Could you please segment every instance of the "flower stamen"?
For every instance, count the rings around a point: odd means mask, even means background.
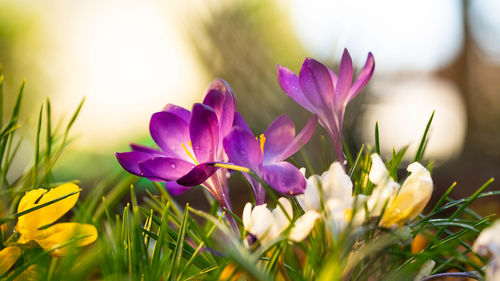
[[[265,138],[264,134],[259,134],[261,135],[257,138],[256,136],[256,138],[258,141],[260,145],[261,153],[264,154],[264,145],[266,140],[266,136]]]
[[[181,145],[186,153],[193,161],[196,165],[199,165],[198,161],[196,159],[192,154],[186,147],[182,142]],[[190,140],[189,143],[189,145],[192,149],[192,145]]]

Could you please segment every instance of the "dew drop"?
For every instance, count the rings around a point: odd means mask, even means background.
[[[172,162],[169,164],[170,168],[175,169],[176,168],[176,164]]]
[[[194,146],[193,149],[196,150],[200,150],[200,147],[198,146]]]

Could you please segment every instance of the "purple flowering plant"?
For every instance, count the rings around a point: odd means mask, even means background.
[[[248,169],[281,194],[296,195],[303,193],[307,183],[299,169],[285,160],[297,152],[311,138],[318,122],[326,129],[333,141],[338,161],[343,163],[342,134],[343,116],[347,105],[370,80],[374,69],[374,60],[371,52],[357,80],[352,84],[353,72],[352,59],[345,49],[341,62],[338,76],[330,69],[312,58],[305,59],[298,77],[288,69],[282,66],[277,66],[279,83],[287,95],[313,114],[301,132],[295,137],[295,126],[288,116],[280,115],[260,136],[255,137],[248,125],[236,110],[235,96],[229,85],[221,79],[214,80],[208,88],[202,103],[194,104],[191,111],[175,105],[169,104],[161,111],[152,115],[150,123],[150,134],[160,149],[131,144],[131,152],[116,153],[116,157],[123,168],[135,175],[159,182],[164,182],[167,190],[175,195],[181,194],[195,186],[200,185],[206,188],[223,208],[231,209],[228,192],[226,164]],[[266,192],[259,181],[243,170],[245,176],[253,190],[257,205],[264,204]]]
[[[175,105],[169,104],[163,110],[152,115],[150,123],[150,132],[153,139],[158,146],[159,150],[134,144],[131,145],[132,152],[116,153],[116,157],[123,168],[135,175],[159,182],[165,182],[166,189],[174,195],[179,195],[197,185],[201,185],[207,189],[223,208],[230,208],[227,186],[227,177],[224,169],[220,171],[211,164],[219,162],[226,162],[227,158],[222,146],[222,141],[231,129],[235,112],[235,100],[233,92],[227,83],[220,79],[216,79],[210,85],[202,103],[195,103],[191,111]]]
[[[287,68],[282,66],[277,65],[278,78],[280,85],[287,95],[304,108],[314,114],[318,115],[319,123],[323,126],[330,136],[333,141],[338,161],[344,164],[344,158],[342,135],[343,121],[345,110],[348,104],[366,85],[373,75],[375,64],[372,53],[369,52],[365,65],[354,83],[352,82],[353,78],[353,66],[351,56],[345,48],[342,58],[337,76],[331,69],[319,62],[311,58],[306,58],[303,63],[298,77],[291,71]]]

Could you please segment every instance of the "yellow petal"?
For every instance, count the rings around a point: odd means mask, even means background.
[[[35,264],[34,264],[32,265],[31,265],[14,279],[13,281],[35,281],[42,280],[42,276],[44,271],[44,269],[39,266]]]
[[[35,202],[44,194],[48,191],[40,188],[26,192],[26,194],[22,197],[18,206],[18,212],[22,212],[36,206]],[[23,234],[28,234],[34,232],[40,226],[38,221],[35,217],[31,217],[29,212],[29,214],[19,217],[17,226],[16,227],[17,231]],[[26,238],[27,242],[29,242],[30,238]],[[23,241],[19,243],[24,243]]]
[[[55,250],[52,254],[58,256],[66,255],[68,248],[79,246],[84,246],[94,242],[97,238],[97,231],[95,227],[89,224],[69,223],[59,223],[42,230],[39,230],[33,238],[44,250],[49,250],[74,240],[74,243]]]
[[[79,193],[77,193],[66,198],[20,217],[18,223],[17,228],[20,233],[29,237],[31,233],[35,232],[39,227],[53,223],[56,221],[72,208],[76,203],[78,199]],[[22,198],[17,211],[20,212],[51,201],[69,194],[80,190],[78,186],[72,183],[66,183],[50,190],[48,192],[44,189],[38,189],[27,192],[25,196]],[[38,199],[39,201],[35,203]]]
[[[380,225],[388,228],[394,224],[402,225],[407,220],[412,220],[420,213],[421,213],[430,199],[433,189],[432,179],[427,169],[420,164],[416,162],[409,165],[407,170],[413,173],[406,179],[398,193],[394,199],[387,208],[381,220]]]
[[[21,253],[21,251],[18,247],[14,246],[10,246],[5,248],[0,251],[0,275],[2,275],[10,269],[15,263],[19,257]]]

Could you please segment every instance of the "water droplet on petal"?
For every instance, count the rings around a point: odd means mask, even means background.
[[[176,164],[172,162],[169,164],[170,168],[175,169],[176,168]]]
[[[198,146],[194,146],[193,149],[196,150],[200,150],[200,147]]]

